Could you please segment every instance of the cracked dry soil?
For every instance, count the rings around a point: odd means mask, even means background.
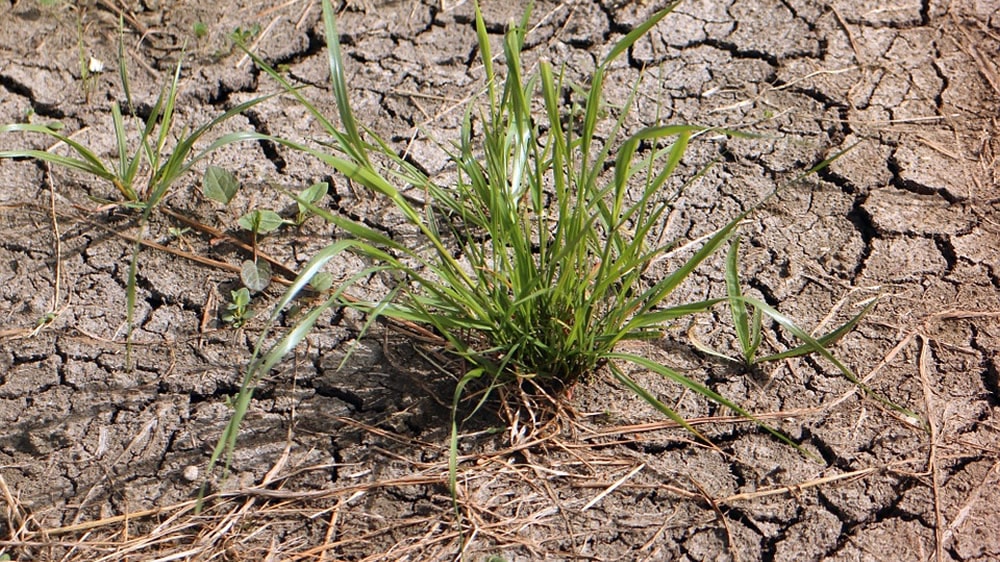
[[[843,322],[869,297],[881,297],[875,310],[834,349],[880,395],[921,415],[929,430],[865,397],[824,362],[805,357],[744,374],[692,353],[689,336],[731,346],[725,313],[685,326],[641,351],[677,366],[766,418],[823,460],[815,463],[741,421],[643,373],[633,373],[710,435],[720,452],[696,444],[623,389],[602,378],[576,388],[559,423],[488,432],[490,422],[467,424],[461,446],[459,522],[446,489],[450,379],[425,361],[426,348],[391,330],[357,341],[364,319],[343,311],[323,320],[305,346],[262,381],[223,489],[196,518],[190,508],[209,454],[230,414],[224,398],[237,391],[259,322],[239,331],[221,323],[219,309],[239,275],[220,264],[238,265],[247,255],[233,243],[236,216],[256,205],[295,211],[271,183],[299,188],[321,179],[332,182],[326,206],[403,239],[411,234],[384,204],[304,157],[263,143],[222,149],[207,162],[233,170],[245,186],[229,210],[201,198],[198,173],[187,175],[166,203],[170,210],[227,234],[208,236],[163,213],[155,215],[148,237],[171,250],[143,249],[134,366],[127,369],[124,348],[125,283],[135,217],[94,202],[116,197],[106,184],[30,161],[0,161],[0,550],[15,560],[453,560],[579,560],[1000,560],[1000,387],[1000,217],[998,209],[1000,10],[988,0],[886,2],[857,0],[694,0],[685,2],[617,65],[607,79],[612,106],[641,79],[630,131],[655,120],[744,128],[764,135],[754,140],[711,140],[694,146],[684,162],[688,171],[722,153],[725,159],[679,196],[664,235],[693,241],[824,157],[858,142],[853,151],[754,214],[744,227],[743,276],[752,291],[807,327]],[[432,174],[448,174],[447,160],[431,139],[454,139],[465,102],[483,84],[469,1],[349,1],[339,10],[353,100],[360,119]],[[121,0],[134,98],[150,105],[179,57],[185,57],[178,121],[194,126],[276,86],[227,46],[226,33],[259,24],[254,46],[332,112],[318,2]],[[115,66],[118,17],[111,0],[71,5],[0,2],[0,123],[54,120],[109,159],[114,151],[109,106],[122,96],[114,71],[81,80],[81,52]],[[525,58],[549,57],[581,81],[607,47],[658,7],[658,2],[579,1],[537,3]],[[220,131],[254,130],[297,139],[320,135],[302,108],[280,96],[231,120]],[[262,249],[294,270],[336,234],[314,220],[263,239]],[[717,262],[698,271],[682,298],[722,294],[722,275]],[[496,43],[521,6],[487,0],[484,9]],[[39,137],[5,135],[0,148],[51,148]],[[347,276],[365,264],[345,257],[333,272]],[[375,277],[365,287],[379,295],[391,281]],[[177,250],[217,260],[214,265],[194,263]],[[266,311],[276,288],[254,303]],[[196,21],[208,24],[204,38],[191,32]],[[773,331],[778,347],[794,343]]]

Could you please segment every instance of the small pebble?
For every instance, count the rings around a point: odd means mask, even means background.
[[[199,479],[200,473],[199,468],[193,465],[189,465],[183,469],[183,478],[189,482],[193,482]]]

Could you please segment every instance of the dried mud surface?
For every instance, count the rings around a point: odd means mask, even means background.
[[[726,0],[685,2],[609,74],[609,98],[620,103],[641,78],[631,130],[655,120],[748,128],[762,139],[705,141],[684,160],[689,171],[725,149],[726,159],[680,195],[664,235],[695,240],[829,154],[858,145],[824,172],[786,190],[744,225],[744,277],[753,291],[805,326],[835,325],[877,295],[879,306],[834,349],[879,394],[920,414],[930,429],[867,398],[822,360],[792,360],[748,375],[691,352],[687,326],[639,351],[678,367],[764,416],[823,461],[810,461],[756,428],[641,372],[633,374],[701,426],[722,451],[695,444],[623,389],[600,377],[574,389],[561,422],[533,428],[525,410],[519,426],[491,433],[492,419],[467,424],[461,446],[459,520],[446,490],[450,379],[425,361],[421,344],[393,331],[357,340],[365,319],[344,311],[323,320],[308,343],[261,383],[222,492],[198,518],[189,511],[209,455],[230,413],[224,399],[237,391],[260,321],[238,331],[221,322],[219,308],[239,281],[234,271],[188,260],[176,250],[235,265],[248,256],[226,239],[168,230],[184,225],[161,213],[150,226],[150,238],[176,252],[145,248],[141,254],[134,367],[127,368],[124,342],[125,282],[136,222],[129,212],[101,209],[98,200],[117,198],[107,184],[28,161],[0,160],[0,548],[14,560],[284,559],[337,560],[636,560],[1000,560],[1000,319],[1000,227],[998,173],[1000,11],[989,1]],[[195,127],[246,99],[278,89],[226,44],[226,33],[259,24],[254,46],[332,112],[318,2],[151,0],[126,4],[125,36],[135,100],[150,105],[179,57],[185,57],[178,121]],[[448,174],[446,157],[429,138],[454,139],[465,101],[483,84],[469,1],[386,2],[347,1],[340,18],[355,109],[362,120],[431,173]],[[81,52],[115,66],[118,17],[107,0],[83,8],[0,1],[0,123],[59,120],[73,136],[112,157],[110,103],[123,98],[114,71],[81,80]],[[235,216],[258,204],[294,213],[294,205],[273,188],[331,180],[329,208],[405,239],[407,231],[381,201],[348,185],[318,163],[265,143],[224,148],[205,162],[233,169],[245,187],[229,210],[201,198],[198,172],[185,178],[166,203],[182,215],[236,236]],[[658,7],[656,2],[579,1],[537,3],[526,60],[549,57],[579,81],[616,39]],[[299,139],[321,136],[302,108],[277,97],[231,120],[220,131],[252,130]],[[265,238],[262,249],[295,270],[335,235],[316,220]],[[722,278],[716,262],[701,269],[679,296],[720,295]],[[692,326],[695,337],[731,346],[725,313]],[[484,2],[495,45],[520,5]],[[51,148],[45,139],[4,135],[0,148]],[[345,257],[333,270],[344,277],[364,265]],[[389,281],[373,277],[366,290],[379,295]],[[194,23],[207,23],[207,36],[195,37]],[[275,290],[254,305],[266,311]]]

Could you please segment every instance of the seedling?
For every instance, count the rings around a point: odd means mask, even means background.
[[[312,277],[309,283],[310,288],[314,291],[319,293],[328,292],[332,287],[334,279],[333,280],[333,275],[327,272],[319,272]]]
[[[744,296],[738,274],[739,260],[739,237],[732,239],[726,258],[725,278],[727,293],[727,302],[730,309],[741,357],[737,359],[719,351],[692,337],[692,344],[702,352],[728,362],[741,364],[747,368],[752,368],[762,363],[771,362],[806,355],[815,351],[811,345],[804,344],[788,350],[759,357],[758,353],[762,342],[762,317],[769,308],[758,300]],[[876,301],[872,300],[856,315],[832,331],[816,338],[816,342],[825,348],[831,346],[853,329],[874,306]]]
[[[58,316],[57,312],[48,312],[41,316],[36,322],[36,329],[37,329],[50,324],[55,321]]]
[[[301,225],[311,214],[310,207],[326,195],[329,185],[325,182],[319,182],[303,190],[295,197],[298,203],[298,213],[295,221],[284,219],[277,212],[267,209],[256,209],[245,214],[237,220],[240,227],[252,233],[252,244],[254,259],[243,262],[241,269],[241,278],[245,286],[255,293],[262,291],[269,286],[272,275],[272,268],[268,262],[257,259],[257,242],[260,235],[269,233],[287,224]],[[241,187],[234,175],[226,169],[215,166],[207,166],[202,183],[202,193],[207,198],[228,206]],[[332,285],[332,277],[328,274],[320,274],[309,284],[318,292],[327,291]]]
[[[238,224],[243,228],[253,233],[255,239],[258,235],[270,233],[283,225],[290,223],[274,211],[266,209],[262,210],[256,209],[245,214],[238,219]]]
[[[313,213],[310,210],[310,206],[314,205],[328,193],[329,187],[328,182],[317,182],[300,192],[297,198],[298,213],[296,217],[295,224],[300,227]]]
[[[147,216],[164,198],[175,181],[197,162],[220,147],[249,139],[245,133],[231,133],[221,137],[199,152],[195,152],[194,146],[204,135],[223,122],[270,97],[264,96],[240,104],[191,132],[174,130],[174,119],[182,67],[179,61],[168,87],[162,91],[145,119],[138,122],[138,144],[131,147],[126,123],[136,123],[136,119],[127,119],[119,102],[112,103],[113,130],[117,148],[117,158],[111,162],[105,162],[90,148],[58,132],[62,127],[31,124],[11,124],[0,126],[0,133],[33,133],[47,136],[69,148],[72,156],[63,156],[54,152],[34,150],[13,150],[0,152],[0,158],[32,158],[89,174],[109,182],[127,203],[142,209]],[[137,116],[129,85],[127,68],[122,38],[119,47],[119,73],[125,96],[125,108],[130,116]],[[146,178],[143,186],[136,185],[142,178]]]
[[[201,21],[196,21],[192,26],[192,32],[197,39],[201,39],[205,38],[208,34],[208,27],[205,23]]]
[[[228,47],[217,50],[212,56],[216,59],[221,59],[232,54],[236,46],[246,44],[254,37],[260,33],[260,28],[259,24],[254,24],[248,28],[236,27],[229,35],[230,43]]]
[[[260,25],[256,23],[246,29],[237,26],[230,35],[230,38],[233,44],[238,45],[246,44],[254,37],[260,33]]]
[[[251,302],[250,290],[244,287],[237,290],[231,291],[231,298],[230,302],[226,304],[226,311],[223,316],[223,321],[231,325],[235,328],[241,328],[254,316],[254,312],[248,309]]]
[[[270,285],[272,274],[272,269],[269,262],[262,260],[244,260],[241,265],[241,272],[240,276],[242,281],[247,288],[255,293],[263,291]]]
[[[271,232],[283,225],[289,223],[274,211],[268,210],[254,210],[240,217],[238,222],[241,227],[251,232],[252,236],[252,244],[254,259],[244,262],[241,271],[241,276],[246,286],[255,292],[263,291],[269,284],[272,272],[269,262],[257,259],[257,243],[259,235]]]
[[[172,238],[176,240],[182,249],[185,248],[191,252],[192,248],[185,235],[191,231],[191,228],[187,227],[169,227],[167,230],[168,235]]]
[[[50,121],[41,125],[53,131],[59,131],[64,129],[65,125],[58,121]],[[36,116],[35,108],[30,107],[25,111],[24,122],[32,125]]]

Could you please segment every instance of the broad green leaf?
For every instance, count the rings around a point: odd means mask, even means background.
[[[271,281],[272,273],[272,269],[268,261],[260,260],[255,262],[252,260],[245,260],[241,266],[241,279],[247,289],[254,293],[260,292],[267,288]]]
[[[250,290],[246,287],[239,288],[241,289],[231,291],[231,299],[233,304],[239,307],[245,307],[250,303],[251,299]]]
[[[326,182],[318,182],[303,190],[300,194],[301,199],[310,203],[315,203],[327,194],[329,189],[329,184]],[[308,210],[304,208],[301,211],[305,212]]]
[[[232,173],[223,168],[215,166],[208,166],[203,177],[203,194],[208,198],[226,205],[230,202],[240,188],[240,184]]]
[[[301,191],[297,199],[297,203],[300,220],[308,216],[310,209],[306,204],[315,204],[327,194],[329,189],[329,184],[326,182],[318,182]]]
[[[329,290],[333,284],[333,275],[327,272],[319,272],[310,280],[309,285],[312,289],[318,292],[324,292]]]
[[[286,222],[282,217],[275,212],[270,210],[254,210],[244,215],[238,219],[238,224],[244,229],[257,234],[265,234],[274,231]]]

